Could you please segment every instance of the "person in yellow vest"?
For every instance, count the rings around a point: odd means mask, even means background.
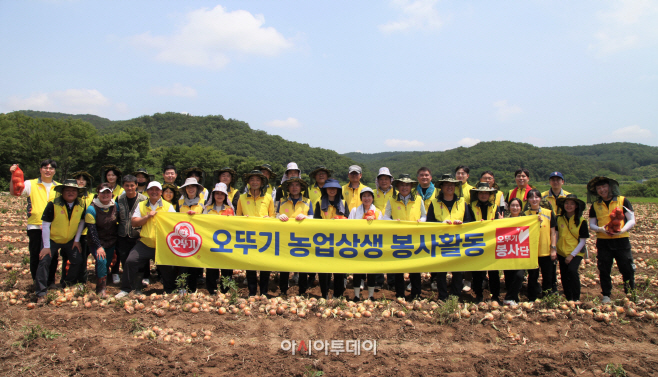
[[[519,295],[525,276],[525,270],[504,270],[506,293],[503,303],[504,305],[513,306],[519,301]],[[512,198],[509,204],[509,213],[508,218],[515,218],[523,215],[522,206],[522,201],[518,198]]]
[[[360,182],[362,175],[362,168],[357,165],[352,165],[349,167],[348,176],[349,182],[342,187],[342,193],[345,200],[348,212],[357,207],[361,205],[360,194],[362,187],[367,187]]]
[[[186,181],[189,178],[195,178],[197,182],[201,187],[202,189],[199,193],[199,202],[203,206],[208,198],[208,190],[204,187],[205,183],[205,178],[206,176],[205,171],[197,167],[190,167],[190,168],[183,170],[182,174]],[[182,206],[184,200],[183,195],[181,197],[179,200],[179,206]],[[180,194],[183,194],[183,190],[182,189]]]
[[[528,193],[533,187],[529,185],[530,175],[529,170],[525,168],[520,168],[515,171],[515,180],[517,187],[516,187],[508,192],[505,202],[509,202],[512,198],[517,197],[523,201],[524,209],[526,208],[527,198]]]
[[[179,200],[179,207],[178,212],[190,215],[201,214],[205,211],[203,200],[200,196],[204,189],[198,182],[194,176],[186,179],[185,183],[180,188],[182,194]],[[179,274],[187,274],[187,288],[192,292],[196,292],[198,279],[203,276],[203,268],[185,267],[179,267]]]
[[[437,183],[438,187],[438,195],[432,198],[427,215],[427,222],[440,222],[448,224],[459,225],[473,221],[471,217],[472,212],[464,197],[458,197],[456,193],[462,182],[454,178],[449,174],[443,174],[441,178]],[[447,272],[440,272],[436,273],[432,273],[432,284],[437,286],[439,300],[446,301],[450,295],[460,297],[463,286],[463,272],[452,272],[452,279],[449,292],[447,282]]]
[[[106,165],[101,168],[101,183],[109,183],[113,191],[113,200],[117,201],[115,200],[123,193],[123,189],[121,185],[123,172],[115,165]]]
[[[401,174],[398,179],[393,181],[397,194],[389,199],[384,212],[382,219],[386,220],[426,222],[426,209],[422,197],[416,193],[414,189],[418,182],[410,178],[410,174]],[[418,298],[421,294],[421,286],[422,282],[420,273],[410,273],[409,276],[411,287],[411,299]],[[400,298],[404,298],[405,294],[405,286],[404,273],[394,274],[396,297]]]
[[[85,190],[78,187],[77,182],[72,179],[66,179],[62,185],[55,186],[55,191],[62,195],[46,205],[42,217],[42,236],[43,248],[38,256],[39,261],[36,280],[38,303],[43,304],[47,299],[48,282],[54,280],[49,276],[51,262],[62,248],[69,259],[70,264],[64,285],[69,286],[73,285],[79,275],[79,270],[83,261],[81,246],[79,240],[85,225],[84,218],[86,209],[83,203],[78,197]]]
[[[308,187],[307,183],[301,178],[294,177],[286,180],[282,185],[282,190],[283,196],[277,208],[276,216],[280,221],[286,222],[292,219],[298,221],[302,221],[308,218],[312,218],[314,213],[312,204],[310,200],[302,195],[302,192],[306,191]],[[299,279],[299,295],[304,295],[308,287],[309,274],[315,277],[315,273],[305,272],[298,273]],[[285,297],[287,295],[289,276],[289,272],[281,271],[280,276],[279,283],[281,295]]]
[[[92,192],[93,182],[93,178],[87,171],[78,171],[70,175],[70,179],[75,179],[79,187],[84,189],[79,199],[81,200],[86,208],[90,206],[95,196]],[[85,227],[80,238],[80,242],[83,252],[82,256],[84,260],[79,271],[79,275],[76,280],[76,283],[81,283],[83,284],[87,282],[87,261],[90,251],[87,246],[87,237],[88,231],[86,227]],[[70,265],[63,251],[60,251],[62,258],[62,271],[60,284],[64,284],[64,280],[66,273]]]
[[[175,212],[173,206],[162,199],[162,186],[158,181],[153,181],[148,184],[147,188],[148,200],[141,201],[132,215],[131,223],[132,227],[141,227],[140,238],[130,252],[125,262],[123,276],[121,280],[121,291],[114,297],[118,299],[125,297],[132,291],[136,294],[141,294],[141,277],[138,272],[140,268],[151,260],[155,258],[155,251],[156,245],[155,218],[159,213],[168,212]],[[162,278],[163,288],[166,293],[171,293],[175,288],[175,278],[172,266],[159,266],[159,270]]]
[[[624,288],[626,293],[635,288],[634,272],[635,268],[629,237],[629,232],[635,224],[635,220],[633,208],[629,200],[620,194],[618,181],[603,176],[599,176],[592,179],[587,185],[587,193],[588,203],[591,203],[589,214],[589,227],[596,232],[597,261],[603,298],[601,303],[609,303],[612,289],[611,274],[613,263],[615,260],[624,282]],[[619,223],[620,231],[613,232],[610,225],[610,213],[616,208],[622,209],[624,217]]]
[[[497,190],[495,195],[494,202],[495,206],[502,212],[507,206],[503,193],[500,189],[496,182],[495,177],[493,172],[488,170],[481,173],[480,180],[479,182],[484,182],[489,184],[489,186]],[[478,198],[471,197],[471,202],[477,201]]]
[[[24,181],[24,188],[20,196],[27,196],[27,225],[28,247],[30,258],[30,270],[36,291],[36,281],[37,271],[39,264],[39,255],[43,247],[42,242],[42,216],[47,203],[51,202],[58,195],[54,189],[59,183],[54,180],[54,176],[56,172],[57,164],[54,160],[46,159],[41,162],[40,167],[40,177],[38,178]],[[54,283],[55,276],[58,262],[58,257],[53,257],[51,263],[49,273],[50,279],[48,286]],[[18,168],[18,164],[15,164],[10,167],[11,174]],[[14,194],[14,188],[13,183],[10,179],[10,193]]]
[[[424,203],[425,209],[427,212],[432,199],[435,195],[435,187],[432,181],[432,175],[430,169],[426,167],[421,167],[417,172],[417,178],[418,184],[416,190],[417,194],[421,197]]]
[[[328,169],[324,166],[318,166],[312,170],[309,174],[309,176],[314,183],[311,186],[308,191],[309,193],[309,199],[311,199],[313,209],[319,201],[322,195],[322,188],[327,180],[331,177],[332,171]]]
[[[229,199],[230,197],[227,184],[223,182],[218,182],[215,186],[211,194],[211,201],[205,208],[203,213],[206,214],[221,216],[235,216],[235,208]],[[222,294],[228,292],[229,288],[228,286],[224,286],[220,280],[220,269],[207,268],[206,271],[206,288],[212,296],[220,285]],[[221,277],[223,281],[224,278],[233,279],[233,269],[221,269]],[[235,189],[232,190],[235,194]],[[239,198],[239,195],[234,196]]]
[[[175,212],[179,212],[179,205],[180,191],[178,186],[174,184],[168,183],[162,184],[163,190],[162,198],[174,206]]]
[[[464,165],[460,165],[455,168],[455,178],[461,182],[461,184],[456,191],[456,195],[465,199],[466,204],[471,204],[470,191],[473,187],[468,182],[470,175],[470,168]]]
[[[229,167],[225,167],[214,173],[218,183],[223,183],[226,185],[228,198],[227,199],[232,205],[234,209],[237,207],[237,203],[239,199],[239,195],[238,191],[235,187],[237,180],[237,172],[233,169]],[[206,202],[208,205],[212,200],[212,196]]]
[[[148,174],[147,170],[143,168],[139,168],[138,170],[133,173],[133,174],[137,179],[137,183],[138,187],[137,190],[138,193],[143,194],[148,184],[152,179],[150,175]]]
[[[586,254],[586,241],[589,237],[589,229],[583,216],[586,205],[584,201],[578,199],[576,195],[569,194],[565,197],[558,198],[556,204],[560,210],[557,219],[557,254],[562,282],[563,289],[565,296],[568,301],[580,301],[581,285],[579,275],[579,266]]]
[[[395,194],[395,190],[392,185],[392,181],[394,178],[388,167],[381,167],[375,180],[374,205],[380,212],[384,212],[389,199]],[[394,274],[388,274],[385,279],[384,274],[373,274],[375,277],[375,291],[379,291],[386,282],[387,287],[394,287],[395,283]]]
[[[313,219],[345,219],[348,214],[346,211],[345,202],[342,196],[342,188],[338,181],[334,179],[327,179],[324,184],[321,190],[322,194],[320,200],[315,204]],[[345,273],[333,273],[334,283],[333,298],[342,297],[345,289]],[[326,299],[328,298],[329,289],[332,273],[319,273],[318,276],[322,297]]]
[[[362,188],[360,193],[361,205],[351,210],[348,219],[364,219],[369,221],[381,219],[383,214],[374,205],[374,191],[368,186]],[[368,286],[368,297],[370,300],[374,300],[375,280],[377,274],[371,274],[355,273],[353,276],[354,303],[360,301],[360,292],[363,287]],[[334,284],[341,283],[335,281]]]
[[[267,218],[275,216],[273,198],[264,191],[268,184],[268,178],[259,170],[253,170],[243,176],[243,182],[249,186],[249,191],[240,195],[236,215],[238,216]],[[267,295],[269,283],[269,271],[261,271],[260,276],[260,281],[258,281],[257,272],[248,270],[246,274],[249,292],[249,296],[253,296],[257,295],[259,286],[261,295]]]
[[[565,180],[563,174],[556,171],[551,173],[549,177],[549,183],[551,187],[550,189],[542,193],[542,198],[547,200],[552,204],[553,212],[557,215],[559,215],[557,203],[557,199],[565,197],[571,193],[562,189],[563,184],[564,186]]]
[[[265,176],[267,180],[267,184],[262,191],[266,194],[272,196],[273,203],[276,199],[277,195],[277,190],[275,186],[271,182],[276,180],[277,177],[273,170],[272,166],[269,164],[264,164],[253,167],[253,170],[258,170]],[[249,191],[249,186],[247,183],[244,190],[245,193]]]
[[[496,205],[496,195],[498,191],[496,188],[490,187],[490,184],[486,182],[479,182],[476,187],[470,190],[472,216],[473,221],[492,221],[503,217],[503,212],[502,207]],[[499,271],[495,270],[489,271],[472,271],[472,289],[476,296],[476,302],[483,302],[483,283],[488,273],[489,276],[489,288],[492,301],[499,301],[500,289],[500,282]]]
[[[163,178],[164,182],[163,187],[167,184],[173,185],[177,187],[176,181],[178,176],[177,168],[173,165],[166,165],[163,170]],[[175,199],[178,200],[178,198]]]
[[[554,265],[557,261],[556,237],[556,228],[557,224],[555,215],[551,210],[541,207],[541,193],[536,189],[532,189],[527,192],[528,210],[524,211],[524,215],[528,216],[532,215],[537,216],[540,222],[540,233],[538,251],[538,260],[539,268],[528,270],[528,297],[529,301],[533,301],[541,297],[541,293],[548,294],[556,294],[553,285],[553,271],[555,271]],[[541,270],[542,283],[540,287],[538,281]]]

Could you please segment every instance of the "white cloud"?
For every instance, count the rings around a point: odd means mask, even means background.
[[[637,125],[633,125],[618,129],[612,132],[614,139],[619,141],[636,142],[646,142],[646,140],[652,138],[653,136],[652,132],[648,129],[644,129]]]
[[[283,120],[276,120],[270,121],[265,123],[266,126],[278,128],[288,128],[292,129],[301,127],[302,125],[296,118],[288,117],[287,119]]]
[[[275,29],[271,27],[263,27],[265,20],[262,14],[253,15],[249,12],[242,10],[227,12],[225,8],[219,5],[212,9],[205,8],[189,12],[178,28],[172,35],[162,36],[156,36],[148,32],[131,37],[130,40],[133,45],[150,50],[157,50],[156,59],[162,61],[188,66],[198,66],[210,68],[221,68],[229,63],[231,54],[274,56],[292,47],[292,42],[286,38]]]
[[[601,54],[610,54],[634,48],[640,47],[658,39],[658,25],[655,21],[658,16],[658,1],[654,0],[625,0],[614,2],[613,8],[606,11],[598,12],[597,17],[600,23],[600,28],[594,35],[595,42],[589,45],[590,50],[596,51]]]
[[[499,121],[507,121],[513,116],[517,114],[522,113],[521,107],[517,105],[510,105],[507,100],[500,100],[493,103],[493,105],[497,110],[496,115]]]
[[[161,96],[189,97],[197,97],[197,91],[193,88],[188,86],[184,86],[180,83],[176,83],[171,86],[167,87],[155,87],[151,90],[153,94]]]
[[[472,138],[468,137],[462,138],[464,139],[459,140],[458,145],[464,147],[470,147],[477,144],[481,142],[481,140],[479,139]]]
[[[13,96],[9,97],[2,105],[7,111],[28,110],[59,112],[75,114],[91,114],[105,116],[112,112],[123,113],[127,112],[127,105],[124,103],[114,103],[96,89],[69,89],[62,91],[55,91],[47,93],[42,92],[33,94],[27,97]]]
[[[402,12],[399,20],[390,22],[379,26],[379,30],[383,33],[403,32],[410,30],[432,30],[439,29],[443,24],[437,10],[434,7],[438,0],[418,0],[414,1],[406,0],[392,0],[391,4]]]
[[[389,139],[388,139],[384,142],[386,146],[396,148],[407,148],[405,149],[418,148],[424,146],[424,143],[420,141],[416,140]]]

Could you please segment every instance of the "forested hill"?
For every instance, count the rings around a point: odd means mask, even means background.
[[[485,170],[493,170],[500,184],[506,186],[512,184],[512,172],[520,167],[528,168],[533,176],[531,179],[545,181],[552,171],[559,170],[565,174],[569,183],[585,183],[595,175],[606,175],[625,180],[635,180],[657,176],[658,158],[658,147],[629,143],[616,143],[577,147],[560,147],[540,148],[529,144],[506,141],[482,142],[468,148],[462,147],[440,152],[388,152],[369,154],[352,152],[343,155],[360,163],[367,164],[367,168],[374,174],[380,166],[388,166],[395,176],[401,173],[415,174],[419,166],[426,166],[432,169],[435,177],[443,173],[452,173],[455,167],[461,164],[471,167],[471,177],[475,177]]]
[[[286,140],[279,136],[253,129],[245,122],[232,119],[225,119],[222,115],[206,116],[193,116],[172,112],[155,114],[122,121],[113,121],[93,115],[76,115],[35,111],[18,112],[35,118],[62,119],[79,119],[90,123],[97,129],[100,137],[114,137],[143,130],[150,135],[150,152],[148,158],[140,163],[153,167],[158,174],[163,163],[177,163],[182,168],[193,163],[207,170],[218,169],[224,166],[214,166],[210,161],[224,161],[242,173],[252,168],[256,163],[270,163],[280,178],[288,162],[295,161],[304,174],[308,174],[315,166],[323,165],[334,171],[334,176],[346,183],[349,166],[355,164],[353,160],[328,149],[310,147],[309,145]],[[212,148],[215,153],[204,159],[204,153],[208,153],[208,148]],[[365,171],[365,178],[372,181],[373,175]],[[197,160],[210,160],[195,162],[193,156],[197,156]],[[213,156],[219,154],[223,156]]]

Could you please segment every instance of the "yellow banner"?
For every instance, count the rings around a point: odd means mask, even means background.
[[[536,269],[539,234],[539,223],[537,217],[531,216],[455,225],[374,220],[330,220],[308,219],[301,221],[290,220],[285,222],[275,219],[218,216],[214,215],[191,215],[176,213],[159,213],[156,217],[156,264],[192,267],[295,272],[378,273],[429,272]]]

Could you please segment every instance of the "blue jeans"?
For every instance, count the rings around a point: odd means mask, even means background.
[[[96,274],[97,278],[102,278],[108,276],[109,265],[113,259],[114,256],[115,246],[108,248],[104,248],[106,256],[104,259],[99,259],[97,255],[97,250],[90,250],[92,255],[96,261]]]

